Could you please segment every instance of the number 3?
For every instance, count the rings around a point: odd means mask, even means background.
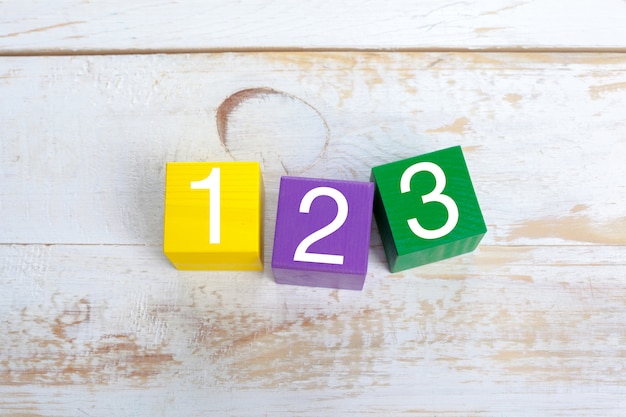
[[[327,196],[332,198],[337,203],[337,212],[336,216],[331,223],[312,233],[301,241],[295,251],[293,259],[295,261],[343,265],[344,261],[344,256],[340,255],[313,253],[307,252],[308,248],[314,243],[338,230],[346,220],[348,215],[348,203],[345,196],[339,191],[330,187],[317,187],[307,192],[302,198],[299,210],[302,213],[309,213],[310,208],[313,200],[320,196]]]
[[[424,204],[431,202],[438,202],[444,205],[448,213],[448,218],[445,224],[440,228],[433,230],[424,229],[419,223],[417,218],[408,219],[407,222],[412,232],[417,236],[424,239],[436,239],[448,235],[456,226],[459,219],[458,207],[452,198],[442,193],[446,184],[446,177],[444,171],[437,165],[431,162],[420,162],[411,166],[405,170],[401,177],[400,184],[400,189],[401,193],[405,193],[410,192],[410,183],[413,176],[418,173],[424,171],[430,172],[435,177],[435,188],[428,194],[421,197]]]

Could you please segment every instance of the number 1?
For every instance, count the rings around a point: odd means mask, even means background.
[[[210,190],[209,205],[209,244],[220,244],[220,168],[213,168],[210,173],[205,179],[198,181],[191,181],[191,189],[206,189]]]

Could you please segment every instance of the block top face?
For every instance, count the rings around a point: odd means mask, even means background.
[[[373,194],[374,186],[369,182],[346,181],[285,176],[281,178],[280,185],[272,262],[272,268],[301,269],[324,272],[338,272],[350,274],[365,274],[367,270],[367,263],[370,240]],[[312,255],[330,255],[335,263],[300,261],[294,260],[296,250],[306,238],[304,251]],[[338,256],[343,257],[342,262],[338,264]],[[303,205],[308,207],[301,211]]]
[[[460,146],[445,149],[372,168],[372,178],[380,195],[398,255],[401,255],[457,241],[468,237],[486,233],[486,227]]]
[[[164,252],[171,253],[252,253],[259,251],[262,220],[262,182],[259,162],[168,162],[166,167],[165,211],[164,232]],[[217,215],[211,212],[211,204],[219,204],[219,240],[216,244],[217,236],[211,237],[212,221]],[[219,168],[219,182],[215,174],[215,168]],[[215,192],[217,183],[220,191]],[[211,200],[212,193],[216,199]]]

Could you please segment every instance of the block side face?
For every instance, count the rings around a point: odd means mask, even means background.
[[[374,170],[372,170],[371,178],[375,186],[374,190],[373,213],[380,237],[382,241],[385,254],[390,270],[392,270],[395,264],[398,255],[395,243],[384,204],[381,197],[379,188],[377,185],[376,178]]]
[[[292,285],[341,289],[355,290],[360,291],[364,285],[366,274],[349,274],[334,272],[324,272],[304,270],[298,270],[279,268],[272,268],[276,284],[287,285]]]
[[[461,240],[471,236],[481,235],[487,231],[462,153],[458,146],[384,165],[374,168],[383,203],[389,219],[389,227],[394,238],[398,254],[400,256]],[[415,219],[420,226],[427,230],[438,230],[446,225],[451,211],[442,201],[446,198],[432,193],[449,197],[458,210],[458,220],[454,228],[444,236],[433,239],[426,239],[416,235],[408,224],[409,219]],[[414,166],[422,162],[434,163],[439,168],[444,176],[443,183],[436,178],[435,173],[424,169],[408,176],[408,192],[401,192],[401,177]],[[425,203],[422,198],[430,196],[436,200]],[[436,193],[436,188],[443,186],[440,193]]]
[[[223,263],[219,264],[213,263],[173,263],[174,267],[179,270],[206,271],[263,271],[263,264],[253,264],[231,263]]]
[[[163,251],[171,260],[176,254],[199,253],[224,255],[242,253],[252,253],[259,257],[262,251],[262,183],[259,164],[254,162],[226,162],[180,163],[167,163],[166,172],[164,230]],[[214,174],[219,167],[219,189],[213,184],[194,188],[191,184],[201,182]],[[212,216],[217,216],[220,231],[218,244],[210,241]],[[219,213],[212,213],[213,205],[212,192],[218,197]]]
[[[392,272],[396,272],[436,262],[453,257],[465,254],[474,251],[484,236],[484,234],[470,237],[456,242],[452,242],[447,244],[434,247],[417,252],[406,254],[398,257],[397,261],[392,268]]]
[[[259,252],[238,252],[218,253],[196,252],[168,252],[167,256],[173,264],[192,264],[221,265],[230,264],[253,265],[262,265],[262,261]]]
[[[373,184],[366,182],[347,181],[292,177],[282,177],[280,184],[272,261],[272,268],[288,269],[300,271],[335,272],[350,274],[366,274],[370,241],[373,193]],[[305,239],[310,243],[306,249],[307,253],[339,256],[343,256],[343,262],[339,264],[295,260],[295,251]],[[309,192],[319,188],[332,188],[342,193],[347,209],[345,220],[336,223],[337,228],[324,229],[339,218],[339,202],[334,198],[325,194],[319,194],[311,200]],[[303,201],[308,194],[310,203],[308,212],[301,210]],[[331,234],[313,235],[323,229]]]

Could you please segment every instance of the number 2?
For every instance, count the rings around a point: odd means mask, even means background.
[[[446,177],[444,171],[437,165],[431,162],[419,162],[407,168],[401,176],[400,185],[400,189],[401,193],[405,193],[410,192],[410,183],[413,176],[419,172],[426,171],[431,173],[435,179],[435,186],[433,191],[421,197],[424,204],[431,202],[438,202],[444,205],[448,213],[448,218],[445,224],[440,228],[433,230],[429,230],[422,227],[416,218],[407,219],[407,222],[412,232],[417,236],[424,239],[436,239],[448,235],[456,226],[459,219],[458,207],[452,198],[442,193],[446,184]]]
[[[198,181],[191,181],[191,189],[206,189],[210,190],[209,205],[209,244],[220,244],[220,183],[220,168],[212,168],[211,172],[205,179]]]
[[[295,250],[293,260],[296,261],[343,265],[344,261],[344,256],[340,255],[313,253],[307,252],[308,248],[314,243],[338,230],[346,220],[348,215],[348,203],[345,196],[339,191],[330,187],[317,187],[307,192],[302,198],[299,210],[302,213],[309,213],[312,201],[319,196],[327,196],[332,198],[337,204],[337,212],[336,216],[329,224],[314,232],[302,240]]]

